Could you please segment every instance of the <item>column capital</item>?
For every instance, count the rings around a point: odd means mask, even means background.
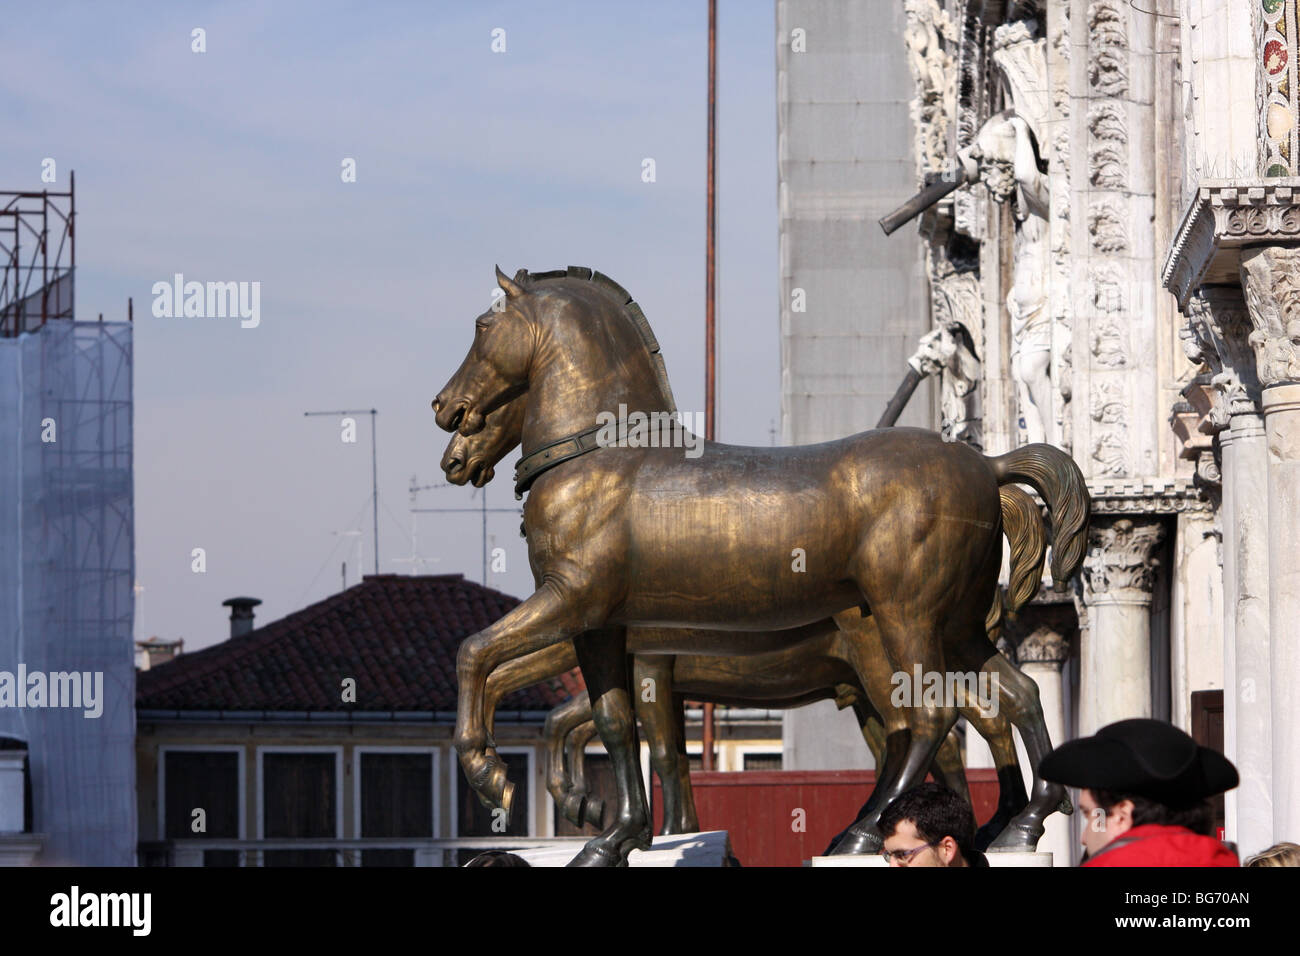
[[[1231,414],[1258,412],[1261,388],[1251,336],[1254,329],[1243,288],[1236,285],[1202,285],[1188,302],[1187,324],[1183,332],[1184,350],[1192,360],[1205,362],[1211,372],[1210,386],[1214,394],[1214,406],[1208,415],[1215,432],[1227,427]]]
[[[1271,245],[1243,249],[1241,257],[1241,276],[1253,329],[1248,340],[1254,348],[1259,379],[1265,387],[1300,381],[1300,245]]]
[[[1041,664],[1050,665],[1059,670],[1069,658],[1070,648],[1068,639],[1063,635],[1049,626],[1041,626],[1021,641],[1017,649],[1018,662],[1022,667],[1027,664]]]
[[[1089,549],[1084,561],[1082,578],[1084,583],[1086,603],[1093,605],[1108,604],[1134,604],[1147,606],[1151,604],[1154,573],[1158,563],[1153,553],[1165,536],[1164,524],[1154,521],[1137,522],[1126,518],[1104,521],[1094,520],[1089,531]]]

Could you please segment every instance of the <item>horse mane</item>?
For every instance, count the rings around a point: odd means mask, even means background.
[[[571,266],[564,270],[553,270],[537,273],[530,273],[525,269],[520,269],[512,281],[526,289],[538,282],[558,280],[566,280],[587,282],[613,302],[633,325],[646,348],[663,394],[666,398],[671,412],[676,413],[677,408],[658,342],[643,311],[623,286],[605,274],[587,267]]]

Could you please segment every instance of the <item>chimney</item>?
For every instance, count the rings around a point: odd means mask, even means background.
[[[230,622],[230,637],[235,638],[248,633],[253,629],[254,612],[253,608],[262,603],[260,599],[248,597],[234,597],[223,602],[223,606],[231,607]]]

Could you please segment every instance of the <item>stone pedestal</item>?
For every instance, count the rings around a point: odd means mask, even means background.
[[[1269,590],[1271,681],[1273,800],[1274,835],[1278,838],[1293,838],[1300,830],[1300,748],[1295,737],[1300,731],[1300,695],[1295,684],[1300,678],[1300,640],[1296,639],[1300,620],[1300,563],[1297,559],[1297,546],[1300,541],[1300,383],[1290,382],[1268,386],[1262,395],[1268,459]]]
[[[1083,567],[1084,601],[1088,607],[1089,629],[1081,649],[1079,736],[1089,736],[1101,727],[1122,719],[1151,716],[1151,625],[1152,581],[1155,565],[1153,553],[1166,534],[1160,522],[1122,519],[1095,520],[1089,532],[1089,550]]]
[[[1051,867],[1055,865],[1052,852],[1007,852],[986,854],[991,868],[1014,867]],[[881,854],[862,854],[858,855],[826,856],[814,857],[808,862],[811,867],[889,867]]]
[[[1267,455],[1263,422],[1257,411],[1232,414],[1230,426],[1219,434],[1222,451],[1223,498],[1220,512],[1223,535],[1224,624],[1225,754],[1236,766],[1241,778],[1240,787],[1226,794],[1227,837],[1246,855],[1265,848],[1273,843],[1272,774],[1272,746],[1268,513],[1269,509]]]

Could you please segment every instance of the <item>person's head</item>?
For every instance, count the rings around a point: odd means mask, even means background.
[[[880,818],[879,827],[884,837],[883,852],[891,866],[961,867],[969,865],[967,858],[972,854],[975,831],[975,820],[970,806],[954,792],[936,783],[925,783],[902,794],[889,805]]]
[[[1113,840],[1121,836],[1133,827],[1149,824],[1183,827],[1201,835],[1215,836],[1214,806],[1208,798],[1197,799],[1185,804],[1172,805],[1156,801],[1138,794],[1124,793],[1098,788],[1085,788],[1080,791],[1078,805],[1084,823],[1081,841],[1089,855],[1093,855]]]
[[[1081,841],[1091,856],[1133,828],[1149,824],[1184,827],[1205,836],[1214,836],[1213,812],[1208,798],[1238,785],[1237,769],[1217,751],[1199,745],[1188,734],[1163,721],[1141,718],[1121,721],[1102,727],[1094,736],[1069,741],[1046,756],[1040,764],[1040,775],[1047,780],[1081,788],[1078,803],[1084,819]]]
[[[1300,867],[1300,845],[1289,842],[1281,842],[1248,858],[1245,863],[1245,867]]]

